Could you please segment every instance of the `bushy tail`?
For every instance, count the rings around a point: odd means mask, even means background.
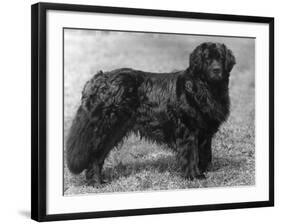
[[[90,155],[92,148],[93,135],[93,131],[88,116],[84,110],[80,107],[78,110],[76,115],[73,121],[67,138],[66,145],[66,151],[67,165],[70,171],[75,174],[81,173],[85,169],[87,168],[90,161]]]

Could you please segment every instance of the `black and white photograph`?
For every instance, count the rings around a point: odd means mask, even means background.
[[[63,157],[63,195],[68,196],[104,193],[167,191],[183,189],[206,188],[224,188],[255,185],[255,41],[255,37],[202,35],[191,33],[165,33],[118,30],[108,30],[69,28],[63,28],[63,35]]]
[[[135,8],[46,3],[39,3],[32,6],[32,83],[32,101],[31,214],[32,220],[47,221],[160,214],[274,206],[274,18],[268,17]]]

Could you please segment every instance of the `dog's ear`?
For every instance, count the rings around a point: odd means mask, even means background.
[[[236,64],[236,60],[231,50],[229,49],[223,44],[225,55],[225,59],[224,68],[226,72],[227,70],[228,74],[232,69],[235,64]]]
[[[203,70],[203,49],[202,45],[201,45],[196,48],[195,49],[190,55],[189,61],[189,65],[190,69],[194,72],[198,72]]]

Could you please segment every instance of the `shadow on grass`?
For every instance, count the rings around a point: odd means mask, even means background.
[[[246,161],[246,159],[239,159],[235,158],[235,159],[231,157],[227,158],[223,157],[215,157],[213,160],[212,165],[209,171],[210,172],[215,172],[223,169],[224,170],[230,169],[237,170],[245,165]]]
[[[139,160],[126,163],[119,162],[116,166],[104,168],[103,173],[103,177],[107,182],[111,182],[120,178],[126,177],[137,174],[144,171],[151,172],[151,171],[161,173],[167,172],[176,175],[182,176],[182,174],[180,166],[176,159],[176,157],[172,155],[163,157],[152,160],[147,159],[143,160]],[[238,159],[231,158],[214,157],[212,165],[208,172],[216,172],[222,170],[227,170],[229,169],[238,170],[243,167],[246,161],[245,159]]]
[[[213,163],[210,169],[206,174],[206,179],[199,180],[195,179],[193,181],[184,179],[183,174],[181,171],[180,166],[174,154],[167,154],[154,157],[150,154],[146,156],[136,157],[136,159],[124,160],[109,164],[105,164],[103,171],[103,178],[106,183],[96,188],[88,188],[84,172],[78,175],[71,175],[65,167],[68,177],[64,189],[65,193],[70,188],[74,187],[70,192],[74,190],[80,192],[109,192],[142,190],[157,187],[154,189],[164,189],[177,188],[191,188],[220,186],[227,185],[228,181],[233,181],[237,179],[237,175],[241,175],[241,170],[247,170],[247,162],[245,158],[229,157],[221,157],[215,156],[213,159]]]
[[[169,155],[164,157],[158,158],[152,160],[146,159],[140,159],[133,161],[132,161],[125,163],[119,162],[116,166],[110,167],[105,167],[103,171],[103,175],[106,181],[110,182],[116,179],[118,179],[122,177],[126,177],[137,174],[144,171],[150,172],[151,171],[160,173],[167,172],[174,173],[178,173],[180,172],[180,168],[178,164],[176,162],[175,156],[171,155]]]

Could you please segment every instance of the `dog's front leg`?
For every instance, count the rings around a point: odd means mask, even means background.
[[[212,137],[210,136],[206,137],[202,137],[201,140],[199,137],[199,168],[201,172],[204,172],[208,170],[211,165],[212,159],[212,151],[211,147]]]
[[[205,178],[204,174],[202,174],[198,167],[199,162],[198,145],[198,136],[196,133],[190,132],[186,130],[183,135],[182,138],[178,138],[177,140],[178,150],[178,156],[179,162],[186,178],[191,179],[197,178],[202,179],[200,178]]]

